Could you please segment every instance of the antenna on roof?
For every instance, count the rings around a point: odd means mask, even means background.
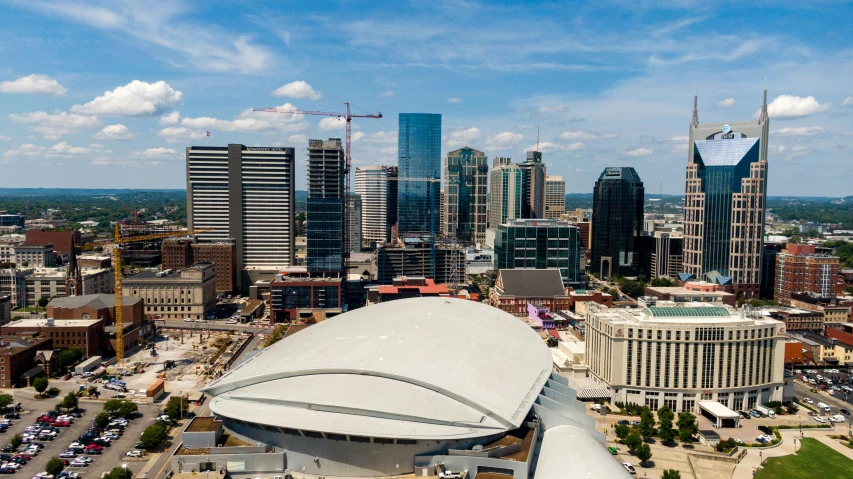
[[[537,124],[537,143],[536,150],[538,153],[539,149],[540,137],[539,131],[539,127]]]

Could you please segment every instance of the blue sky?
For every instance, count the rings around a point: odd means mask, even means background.
[[[549,173],[564,176],[569,192],[589,192],[604,166],[634,166],[651,192],[682,193],[693,94],[698,88],[700,122],[751,120],[759,109],[765,77],[771,104],[770,195],[853,195],[853,5],[847,2],[763,2],[757,7],[744,7],[742,2],[659,1],[539,2],[487,2],[449,0],[379,2],[355,1],[169,1],[50,2],[0,0],[0,187],[81,187],[180,188],[185,187],[184,147],[191,145],[236,143],[296,147],[299,156],[297,189],[304,188],[304,153],[308,138],[342,137],[344,128],[332,118],[252,113],[251,107],[285,106],[336,111],[345,100],[368,112],[382,111],[384,120],[355,120],[353,164],[395,164],[398,112],[443,113],[443,154],[465,144],[482,150],[490,157],[509,156],[521,161],[540,131],[540,145]]]

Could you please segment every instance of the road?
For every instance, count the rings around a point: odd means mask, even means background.
[[[806,385],[800,381],[796,380],[794,384],[795,393],[796,397],[801,398],[809,397],[815,403],[810,406],[816,409],[817,402],[823,402],[830,406],[833,411],[833,414],[838,414],[840,409],[844,408],[849,410],[853,409],[853,407],[849,401],[853,399],[848,399],[848,403],[839,398],[825,393],[814,393],[810,392],[810,386]],[[853,420],[853,416],[847,416],[848,424]]]
[[[203,323],[199,322],[187,322],[180,320],[156,320],[155,323],[159,328],[181,329],[191,331],[208,330],[206,329],[219,330],[229,330],[237,332],[245,332],[262,333],[267,332],[271,329],[262,325],[240,324],[226,324],[226,320],[217,320],[207,321]]]

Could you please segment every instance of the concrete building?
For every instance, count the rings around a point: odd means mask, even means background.
[[[442,217],[442,230],[446,236],[457,240],[464,244],[484,243],[487,224],[488,162],[485,153],[468,147],[446,153],[444,169],[444,213]]]
[[[307,168],[308,194],[307,203],[307,267],[309,272],[339,275],[344,271],[344,258],[348,247],[345,243],[345,220],[346,201],[344,187],[345,153],[340,138],[333,138],[328,140],[309,140]]]
[[[523,218],[522,213],[522,206],[525,201],[524,174],[519,165],[513,164],[511,158],[505,157],[494,157],[492,170],[490,174],[489,217],[489,228],[494,230],[500,225],[511,219]]]
[[[707,304],[696,303],[673,307],[651,307],[640,310],[621,310],[593,307],[588,310],[586,322],[587,361],[591,376],[610,391],[612,401],[645,405],[655,410],[667,404],[675,412],[686,411],[697,413],[698,401],[716,401],[734,410],[744,410],[772,401],[781,401],[783,390],[785,327],[783,323],[769,318],[746,316],[741,312]]]
[[[434,248],[430,248],[429,236],[406,236],[398,243],[383,246],[377,249],[377,283],[382,284],[391,284],[395,277],[406,276],[420,276],[433,279],[437,284],[451,284],[465,281],[465,250],[461,247],[448,244],[437,243]]]
[[[24,304],[18,306],[36,305],[39,299],[43,297],[50,298],[63,297],[67,296],[67,271],[63,268],[45,268],[32,270],[24,276],[25,292]],[[114,288],[114,272],[112,268],[100,269],[81,269],[82,285],[81,294],[90,294],[111,293]]]
[[[839,271],[840,270],[839,257],[817,254],[814,245],[798,244],[791,243],[776,256],[776,277],[775,300],[782,305],[790,306],[792,295],[798,293],[811,293],[830,299],[836,296]]]
[[[9,295],[4,295],[0,294],[0,325],[4,324],[10,321],[12,317],[12,297]]]
[[[631,277],[639,274],[638,263],[637,240],[643,233],[644,185],[633,167],[607,167],[601,174],[594,187],[592,225],[592,251],[589,269],[601,278],[622,277]]]
[[[398,145],[398,229],[400,234],[438,235],[441,227],[440,222],[441,134],[441,114],[399,113]]]
[[[25,244],[25,239],[20,235],[10,235],[0,238],[0,264],[15,267],[15,248],[16,246]]]
[[[27,290],[26,277],[34,271],[32,269],[20,270],[12,268],[9,268],[0,270],[0,296],[8,296],[11,302],[12,308],[16,308],[21,307],[27,304]]]
[[[648,279],[663,278],[677,279],[679,273],[683,272],[683,235],[675,233],[654,232],[654,235],[644,235],[637,238],[637,252],[639,256],[638,266],[643,275]]]
[[[379,245],[390,242],[392,238],[392,229],[397,223],[398,170],[396,166],[388,166],[373,165],[355,168],[355,193],[362,198],[362,218],[361,223],[363,241],[368,244],[374,243]]]
[[[538,335],[512,316],[480,303],[439,298],[414,298],[358,309],[299,331],[249,359],[203,389],[210,398],[210,408],[230,436],[255,449],[213,448],[203,450],[202,456],[181,455],[180,471],[201,470],[201,462],[234,469],[238,460],[243,471],[282,475],[285,468],[310,475],[358,477],[435,476],[438,471],[459,471],[468,477],[496,471],[512,479],[575,477],[588,473],[592,477],[631,477],[605,449],[603,438],[564,377],[553,374],[551,356]],[[435,354],[438,347],[454,354]]]
[[[545,195],[546,167],[542,160],[542,152],[535,151],[528,151],[525,162],[521,163],[519,166],[522,171],[523,181],[523,201],[522,205],[521,218],[545,218]]]
[[[735,307],[737,298],[736,295],[724,291],[715,284],[707,283],[693,283],[688,282],[682,286],[672,287],[647,286],[644,294],[648,297],[654,297],[661,301],[668,301],[676,303],[708,303],[717,306],[728,306]]]
[[[566,183],[561,176],[547,175],[545,183],[545,208],[544,217],[547,218],[559,219],[565,212],[566,198]]]
[[[239,144],[230,144],[226,147],[202,146],[188,147],[186,151],[187,179],[187,219],[190,229],[211,228],[215,231],[200,234],[199,239],[207,241],[227,241],[234,238],[236,251],[236,290],[243,291],[261,277],[274,274],[279,268],[294,264],[295,216],[295,154],[293,148],[262,147],[249,147]]]
[[[762,255],[765,221],[768,164],[767,160],[769,125],[765,90],[758,120],[726,124],[699,124],[697,98],[694,98],[694,109],[689,134],[689,146],[686,183],[684,237],[684,271],[702,279],[710,274],[716,281],[732,283],[735,293],[742,293],[746,298],[758,297],[760,293]]]
[[[323,318],[338,315],[343,311],[342,280],[340,277],[311,277],[305,268],[289,268],[280,272],[270,284],[270,320],[276,323],[287,323],[314,318],[319,315]]]
[[[37,245],[24,245],[18,244],[13,247],[14,262],[17,268],[49,268],[56,267],[53,244]]]
[[[549,219],[514,219],[498,226],[495,241],[495,269],[542,269],[559,268],[565,286],[578,286],[582,282],[580,266],[580,244],[578,228],[564,221]]]
[[[0,211],[0,227],[15,226],[20,228],[24,228],[25,224],[25,220],[23,215],[19,214],[10,214],[5,211]]]
[[[212,263],[198,263],[179,271],[167,270],[160,272],[142,272],[125,278],[123,282],[123,295],[144,299],[145,314],[160,319],[205,319],[207,313],[216,303],[215,269]]]
[[[111,255],[105,254],[89,253],[91,254],[82,254],[77,256],[76,261],[78,266],[83,269],[107,269],[112,267],[112,259]]]
[[[346,199],[347,229],[349,233],[349,243],[347,246],[347,252],[360,252],[363,244],[363,229],[362,225],[363,207],[363,203],[362,199],[359,195],[347,194]]]

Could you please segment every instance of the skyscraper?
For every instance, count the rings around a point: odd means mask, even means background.
[[[546,167],[542,160],[542,153],[538,151],[528,151],[526,161],[519,165],[523,173],[524,200],[522,204],[522,218],[544,218],[545,208],[545,193]]]
[[[561,176],[557,176],[547,175],[545,183],[545,207],[544,218],[558,218],[565,212],[566,196],[566,183]]]
[[[581,282],[579,229],[566,221],[551,219],[511,219],[497,227],[494,252],[496,269],[559,269],[565,286],[579,286]]]
[[[399,234],[416,233],[437,235],[440,230],[440,179],[441,159],[440,155],[441,141],[441,114],[407,113],[399,113],[398,151],[398,171],[399,175],[398,192],[398,222]]]
[[[487,204],[488,165],[486,155],[482,152],[468,147],[448,152],[445,160],[444,189],[445,213],[442,219],[442,230],[447,236],[468,244],[484,242],[487,222]]]
[[[341,273],[343,269],[343,262],[346,249],[344,234],[345,195],[344,190],[344,166],[345,160],[344,151],[340,139],[329,139],[328,141],[318,140],[309,140],[308,153],[308,172],[307,225],[306,229],[307,243],[307,267],[309,272],[330,273]]]
[[[250,270],[274,270],[295,263],[294,248],[295,237],[294,218],[295,195],[294,182],[294,148],[249,147],[239,144],[230,144],[226,147],[194,146],[186,148],[188,226],[192,228],[213,228],[214,231],[199,234],[199,239],[213,241],[227,241],[233,237],[236,245],[236,289],[241,290],[252,280]]]
[[[601,174],[594,188],[592,224],[592,249],[590,270],[604,278],[616,276],[633,276],[638,274],[637,263],[638,257],[635,252],[637,238],[642,235],[643,225],[644,188],[642,181],[634,169],[630,167],[607,167]]]
[[[524,201],[524,182],[523,173],[519,165],[513,164],[511,158],[505,157],[495,157],[493,161],[493,168],[490,174],[491,178],[489,202],[489,228],[493,230],[510,219],[522,218],[522,205]]]
[[[684,229],[684,272],[722,284],[731,284],[735,292],[741,293],[746,297],[756,297],[760,294],[761,268],[768,167],[767,156],[769,125],[765,90],[758,120],[733,123],[700,124],[698,118],[698,99],[694,97],[694,106],[689,135],[690,144],[686,172],[685,220]]]
[[[347,246],[348,251],[353,252],[360,252],[362,247],[363,238],[362,237],[362,226],[363,204],[360,195],[347,194],[346,199],[347,229],[349,237],[349,243]]]
[[[397,212],[397,167],[389,166],[372,165],[355,168],[355,193],[362,199],[362,236],[364,242],[381,244],[392,241],[392,227],[396,224]]]

